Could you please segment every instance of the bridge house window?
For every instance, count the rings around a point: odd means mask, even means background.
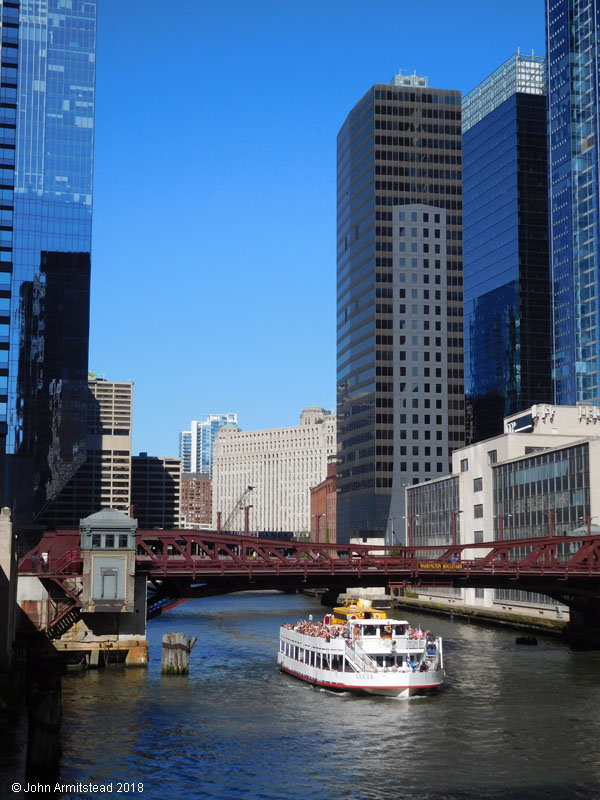
[[[483,516],[483,505],[481,504],[477,504],[475,505],[474,506],[474,518],[482,518]]]

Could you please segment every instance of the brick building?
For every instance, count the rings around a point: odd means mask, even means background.
[[[336,509],[337,503],[336,482],[336,467],[337,461],[335,456],[331,456],[328,460],[326,477],[320,484],[310,488],[311,541],[315,542],[336,543]]]

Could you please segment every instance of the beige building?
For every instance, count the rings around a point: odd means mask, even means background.
[[[231,514],[249,486],[253,487],[242,505],[250,505],[250,529],[254,531],[290,531],[296,534],[310,533],[310,488],[324,480],[327,474],[327,459],[336,453],[336,423],[334,415],[317,405],[302,410],[299,426],[255,431],[243,431],[234,426],[225,426],[217,432],[213,453],[213,527],[217,526],[217,515],[220,511],[222,528],[241,531],[245,525],[243,508],[231,520]]]
[[[110,508],[129,514],[131,485],[132,412],[133,382],[110,381],[91,376],[88,380],[87,455],[85,463],[37,519],[38,523],[50,529],[79,527],[79,520],[103,508]]]
[[[550,536],[560,537],[564,558],[570,553],[568,538],[600,533],[600,486],[596,476],[600,475],[600,407],[581,405],[576,407],[537,405],[504,420],[504,434],[456,451],[453,455],[453,474],[437,480],[406,488],[407,515],[413,545],[449,545],[455,533],[458,544]],[[502,611],[530,613],[532,606],[536,614],[560,616],[564,613],[551,598],[510,589],[468,589],[444,590],[431,588],[425,593],[429,596],[444,595],[469,606],[489,608]],[[467,551],[465,557],[481,556],[481,550]]]

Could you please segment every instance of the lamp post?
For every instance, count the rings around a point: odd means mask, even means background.
[[[316,543],[320,543],[320,518],[325,515],[325,512],[322,512],[318,514],[313,514],[313,518],[316,518]]]
[[[452,516],[452,544],[455,545],[457,544],[456,537],[457,539],[457,530],[456,519],[459,513],[463,513],[462,510],[454,510],[450,512]]]
[[[413,520],[418,519],[419,515],[407,515],[403,517],[407,522],[408,546],[411,547],[413,546]]]
[[[593,535],[591,533],[591,528],[592,520],[599,518],[596,516],[588,516],[586,520],[587,530],[587,535],[589,536]]]
[[[498,523],[498,529],[499,541],[503,541],[504,523],[504,519],[512,518],[513,514],[508,514],[504,515],[497,515]]]

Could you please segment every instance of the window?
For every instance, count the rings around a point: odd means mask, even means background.
[[[488,451],[488,464],[493,464],[497,463],[497,451],[495,450],[491,450],[493,451]]]
[[[474,543],[481,543],[484,541],[483,536],[483,531],[481,530],[477,530],[479,531],[474,531]]]
[[[483,516],[483,505],[481,504],[476,504],[478,505],[474,505],[474,518],[482,518]]]
[[[468,459],[462,459],[460,462],[460,468],[461,472],[465,472],[468,471]]]
[[[475,478],[473,481],[473,491],[476,492],[482,491],[483,488],[482,483],[482,477],[478,477],[480,478]]]

